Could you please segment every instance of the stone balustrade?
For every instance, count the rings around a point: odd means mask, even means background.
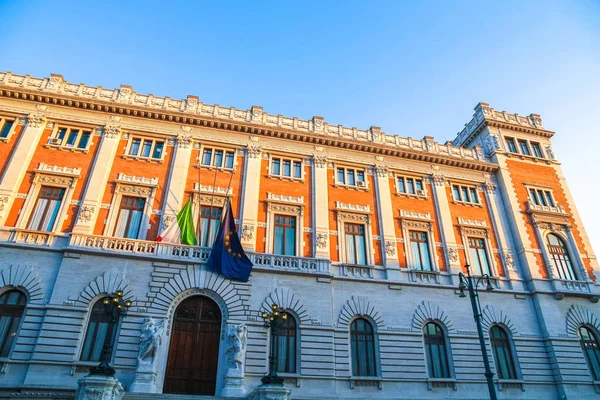
[[[527,204],[527,211],[530,212],[544,212],[560,214],[567,214],[563,206],[547,206],[534,204],[533,202],[529,201]]]

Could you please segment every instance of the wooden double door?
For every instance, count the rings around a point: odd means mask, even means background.
[[[221,312],[217,304],[212,300],[203,296],[194,296],[184,300],[177,308],[174,317],[163,392],[166,393],[215,395],[221,324]]]

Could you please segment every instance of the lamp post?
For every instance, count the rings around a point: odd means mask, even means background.
[[[264,321],[264,329],[271,329],[271,343],[269,355],[269,369],[268,374],[261,379],[261,382],[266,385],[271,384],[277,384],[282,385],[284,381],[284,378],[278,376],[276,372],[276,363],[277,357],[276,350],[278,330],[287,319],[288,315],[282,311],[276,303],[271,306],[271,312],[262,312],[261,315]]]
[[[459,278],[460,282],[458,287],[460,291],[459,297],[463,298],[466,297],[465,289],[468,289],[473,313],[477,328],[485,369],[485,375],[491,400],[497,400],[497,398],[493,381],[493,373],[491,370],[481,323],[482,314],[479,299],[478,285],[482,281],[486,281],[486,291],[490,291],[494,289],[491,283],[489,275],[485,274],[479,277],[472,277],[470,271],[468,263],[465,267],[467,271],[466,277],[461,271],[459,274]]]
[[[130,300],[123,300],[123,290],[118,290],[114,293],[109,295],[103,299],[103,312],[110,317],[109,324],[107,330],[107,334],[105,338],[100,359],[100,364],[90,369],[90,375],[102,375],[112,377],[115,373],[115,369],[110,365],[110,361],[116,333],[116,328],[118,325],[120,318],[125,316],[132,303]]]

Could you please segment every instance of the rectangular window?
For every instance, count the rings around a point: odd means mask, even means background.
[[[137,239],[138,237],[146,200],[144,198],[140,198],[127,196],[123,196],[122,198],[114,234],[115,237],[119,237],[133,239]]]
[[[528,191],[530,200],[533,204],[537,205],[554,207],[555,205],[552,194],[550,190],[537,189],[533,188],[529,188]]]
[[[518,151],[516,147],[515,140],[512,138],[508,138],[507,136],[506,141],[506,142],[509,152],[514,153],[518,153]]]
[[[366,251],[365,226],[360,224],[345,223],[344,225],[346,248],[346,262],[350,264],[365,265],[367,264]]]
[[[0,138],[7,138],[14,124],[15,120],[3,117],[0,117]]]
[[[452,190],[454,199],[456,201],[468,203],[479,204],[479,201],[477,191],[475,187],[469,186],[458,185],[454,185]]]
[[[30,218],[28,225],[28,229],[48,232],[52,231],[58,215],[65,192],[65,188],[42,186],[40,190],[36,204]]]
[[[485,246],[485,240],[481,238],[468,238],[470,260],[471,266],[471,270],[473,275],[480,276],[486,274],[492,276],[490,266],[488,255]]]
[[[274,217],[274,239],[273,250],[274,254],[293,256],[296,255],[296,216],[276,215]]]
[[[415,269],[426,271],[432,271],[431,255],[430,254],[428,240],[428,235],[426,232],[410,231],[409,233],[410,245]]]
[[[136,138],[131,139],[129,148],[128,155],[135,157],[153,159],[159,160],[163,158],[164,141],[155,139],[143,138]]]
[[[214,243],[220,224],[222,212],[222,208],[220,207],[201,206],[201,217],[199,227],[199,238],[198,242],[201,247],[212,247]]]
[[[531,151],[530,153],[528,142],[525,140],[518,140],[521,151],[522,154],[527,155],[531,155]]]
[[[362,187],[366,187],[365,171],[361,169],[350,168],[344,167],[338,167],[337,170],[336,179],[337,179],[336,183],[349,186]]]
[[[203,150],[201,160],[201,165],[206,166],[212,167],[229,169],[233,169],[234,165],[235,151],[231,150],[220,149],[204,147]]]
[[[286,159],[278,157],[273,157],[271,160],[271,165],[270,174],[276,176],[293,178],[302,179],[302,162],[298,160]]]
[[[535,157],[544,158],[541,148],[540,144],[535,142],[531,142],[531,147],[533,151],[533,153]]]
[[[83,150],[87,149],[90,141],[91,134],[91,130],[87,130],[76,128],[58,127],[55,134],[49,139],[49,144],[66,148],[79,149]]]

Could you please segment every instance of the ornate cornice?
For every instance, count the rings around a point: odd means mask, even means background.
[[[362,130],[329,124],[320,117],[315,117],[310,120],[303,120],[267,114],[261,107],[253,106],[251,110],[240,110],[201,103],[196,96],[190,96],[185,100],[176,100],[135,93],[130,86],[123,85],[118,89],[113,90],[65,82],[62,76],[54,75],[50,78],[36,78],[0,72],[0,97],[4,97],[68,107],[92,110],[117,115],[122,115],[225,130],[310,143],[320,146],[328,146],[372,153],[380,155],[409,159],[488,172],[497,170],[497,165],[485,161],[476,150],[456,147],[448,144],[440,144],[428,139],[419,140],[384,134],[378,127]]]

